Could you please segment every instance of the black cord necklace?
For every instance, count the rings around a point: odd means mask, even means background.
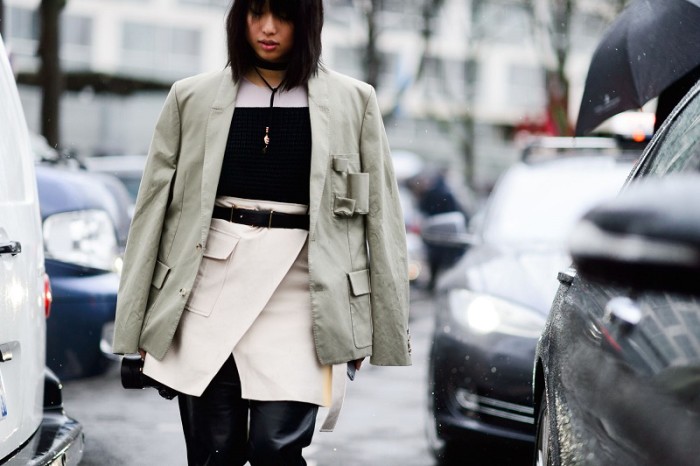
[[[279,89],[282,83],[281,83],[276,87],[271,86],[268,81],[264,78],[260,72],[257,67],[254,67],[255,71],[265,84],[271,91],[269,111],[268,115],[267,124],[265,128],[265,134],[263,139],[264,145],[262,149],[262,153],[266,154],[269,146],[270,140],[269,133],[271,121],[273,107],[275,95]]]

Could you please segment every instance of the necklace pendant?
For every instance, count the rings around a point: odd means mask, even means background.
[[[265,153],[266,155],[270,140],[269,133],[269,127],[266,127],[265,130],[265,135],[263,139],[264,145],[262,151],[264,155]]]

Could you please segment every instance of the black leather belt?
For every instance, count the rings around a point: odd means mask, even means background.
[[[302,229],[309,230],[309,216],[305,214],[291,214],[266,210],[257,210],[214,206],[213,217],[237,223],[260,227],[273,228]]]

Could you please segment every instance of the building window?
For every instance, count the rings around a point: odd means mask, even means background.
[[[361,79],[362,75],[364,74],[362,61],[363,59],[363,51],[364,49],[358,46],[336,46],[333,55],[333,68],[341,73]]]
[[[445,99],[446,85],[446,80],[444,64],[442,58],[431,56],[425,58],[423,74],[420,78],[423,82],[425,87],[425,96],[431,99],[441,100]]]
[[[179,3],[187,5],[197,5],[216,8],[225,9],[230,5],[232,0],[179,0]]]
[[[445,59],[443,62],[443,68],[444,72],[443,77],[445,81],[444,86],[444,90],[448,98],[454,101],[464,101],[467,96],[467,69],[468,65],[464,61],[451,59]]]
[[[398,82],[401,77],[398,75],[399,71],[399,55],[395,53],[379,52],[379,68],[378,85],[388,88],[396,88],[400,83]]]
[[[508,102],[511,106],[523,109],[528,109],[535,110],[543,108],[546,98],[544,94],[544,73],[540,67],[520,64],[509,65],[508,78]]]
[[[144,23],[126,22],[123,27],[122,68],[132,73],[170,79],[177,78],[196,73],[201,70],[201,31],[192,29],[178,28]]]
[[[328,8],[341,7],[354,7],[354,3],[353,0],[326,0],[326,4]]]
[[[29,62],[36,60],[37,51],[40,34],[40,22],[37,10],[17,7],[8,7],[8,28],[7,41],[13,54],[19,61],[18,65],[20,69],[29,66]],[[67,68],[85,68],[90,64],[92,41],[92,19],[88,17],[77,16],[64,13],[61,17],[61,51],[60,49],[62,64]]]
[[[37,40],[39,36],[40,25],[39,22],[39,17],[36,10],[18,7],[8,7],[8,18],[9,27],[8,36],[12,38],[27,40]]]
[[[93,22],[92,18],[67,14],[61,15],[61,58],[66,68],[86,68],[90,65],[92,42],[92,28]]]
[[[40,31],[39,17],[36,11],[32,9],[11,6],[6,8],[7,16],[7,34],[6,41],[10,46],[12,54],[21,55],[34,56],[36,53]]]

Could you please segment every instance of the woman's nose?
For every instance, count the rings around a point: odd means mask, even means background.
[[[262,24],[262,29],[263,33],[268,34],[274,34],[276,31],[276,20],[272,13],[267,13],[263,15],[261,20]]]

